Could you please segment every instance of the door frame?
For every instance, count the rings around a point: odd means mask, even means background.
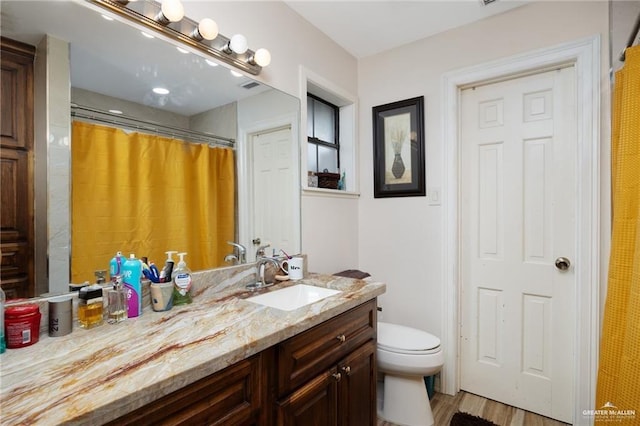
[[[582,418],[581,411],[594,405],[597,371],[597,362],[600,328],[600,218],[600,35],[590,37],[497,60],[446,73],[442,79],[444,160],[442,193],[444,197],[442,217],[445,234],[443,239],[442,288],[445,303],[442,313],[442,342],[445,349],[445,364],[441,372],[442,392],[453,395],[460,390],[459,340],[460,336],[461,257],[459,240],[460,226],[460,172],[459,168],[460,154],[459,128],[461,88],[473,84],[501,81],[516,76],[539,73],[568,63],[575,67],[577,88],[576,95],[578,148],[576,224],[577,244],[575,261],[577,314],[574,345],[576,354],[574,377],[574,420]]]
[[[294,160],[293,169],[293,176],[296,186],[293,196],[294,202],[293,208],[299,212],[301,208],[301,197],[298,177],[300,173],[300,152],[298,114],[286,114],[252,123],[253,125],[238,129],[238,141],[236,149],[237,161],[238,215],[238,239],[249,251],[253,250],[251,231],[253,227],[251,223],[253,211],[253,173],[250,164],[252,158],[250,145],[256,135],[289,127],[291,132],[291,142],[292,156]],[[301,250],[301,214],[294,215],[296,222],[292,224],[295,231],[294,237],[296,246],[294,252],[298,254]]]

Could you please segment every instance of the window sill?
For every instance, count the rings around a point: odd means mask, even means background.
[[[349,198],[357,199],[361,195],[357,192],[322,188],[308,187],[304,186],[302,189],[303,195],[309,196],[324,197]]]

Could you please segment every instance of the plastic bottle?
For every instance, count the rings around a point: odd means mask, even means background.
[[[4,306],[6,301],[6,297],[4,292],[0,286],[0,354],[6,352],[6,343],[4,334],[5,330],[4,323]]]
[[[187,253],[177,253],[180,259],[172,275],[174,284],[173,297],[173,305],[189,304],[192,303],[191,291],[192,283],[191,271],[187,266],[184,257]]]
[[[110,260],[109,269],[110,279],[115,285],[115,276],[122,276],[122,266],[126,260],[121,251],[118,251],[114,257]]]
[[[142,285],[141,281],[142,273],[142,262],[138,259],[135,258],[135,254],[130,254],[130,257],[124,263],[122,267],[122,275],[124,287],[127,294],[128,306],[128,318],[136,317],[142,314]]]

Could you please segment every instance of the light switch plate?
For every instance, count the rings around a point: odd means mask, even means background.
[[[437,206],[441,204],[441,188],[439,187],[429,187],[427,192],[428,196],[428,201],[429,205]]]

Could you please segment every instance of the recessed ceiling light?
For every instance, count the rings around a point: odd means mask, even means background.
[[[153,87],[153,92],[160,95],[165,95],[170,93],[170,91],[168,89],[160,87],[155,87],[154,89]]]
[[[230,70],[230,73],[235,77],[241,77],[244,75],[240,73],[233,70]]]
[[[107,20],[108,21],[112,21],[115,19],[111,17],[106,15],[101,15],[103,19]]]
[[[113,114],[122,114],[124,113],[120,110],[114,109],[109,109],[108,111]]]
[[[143,31],[141,31],[141,34],[145,37],[151,39],[155,38],[154,36]]]
[[[211,60],[207,59],[205,59],[205,62],[210,66],[215,67],[219,65],[215,62]]]
[[[187,54],[189,53],[189,51],[185,49],[180,47],[176,47],[176,48],[180,53]]]

